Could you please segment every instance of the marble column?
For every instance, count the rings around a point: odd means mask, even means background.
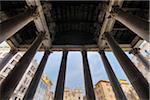
[[[118,44],[110,34],[106,32],[107,33],[104,33],[105,38],[109,46],[112,50],[117,59],[125,73],[130,81],[130,82],[141,99],[148,99],[149,97],[149,85],[147,81],[141,73],[136,67],[125,53],[119,46]]]
[[[42,75],[44,69],[49,56],[50,52],[49,50],[46,50],[42,59],[37,69],[31,82],[27,90],[23,99],[24,100],[28,100],[33,99],[35,93],[37,88]]]
[[[12,36],[18,31],[30,22],[34,20],[32,19],[36,16],[32,16],[36,14],[34,14],[36,10],[36,8],[34,7],[32,8],[31,8],[24,12],[11,18],[7,20],[2,22],[1,24],[0,22],[0,43],[1,43],[6,40]]]
[[[67,64],[67,59],[68,51],[63,51],[63,54],[61,63],[58,77],[57,82],[55,93],[54,100],[63,100],[64,91],[65,81],[66,70]]]
[[[82,51],[83,63],[84,77],[85,88],[86,94],[86,99],[89,100],[96,100],[95,96],[94,91],[92,80],[92,79],[89,66],[87,55],[87,52],[84,50]]]
[[[39,34],[35,40],[32,44],[31,46],[19,61],[8,75],[4,80],[2,83],[0,89],[1,87],[1,97],[5,99],[6,100],[8,100],[10,98],[14,91],[21,79],[29,65],[33,58],[36,53],[36,52],[42,43],[43,38],[44,40],[45,35],[46,34],[42,32],[40,33]]]
[[[120,8],[118,7],[114,7],[111,14],[116,20],[120,22],[127,27],[132,31],[138,35],[140,37],[149,42],[149,22],[146,21],[141,19],[141,18],[138,17],[128,13],[124,11]]]
[[[118,80],[109,62],[106,56],[104,51],[102,50],[98,53],[100,53],[104,66],[107,73],[108,77],[110,81],[110,83],[112,87],[114,92],[117,99],[118,100],[127,100],[127,99],[124,93]]]

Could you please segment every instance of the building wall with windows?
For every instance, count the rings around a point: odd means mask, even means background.
[[[109,81],[102,80],[100,81],[95,85],[95,90],[94,88],[96,99],[97,100],[116,100],[115,97],[114,93],[113,92],[112,88],[109,82]]]
[[[96,98],[96,100],[116,100],[116,97],[114,93],[111,85],[109,81],[103,80],[100,81],[96,83],[98,84],[96,84],[94,89]],[[119,81],[124,92],[128,100],[139,100],[139,98],[136,93],[134,89],[129,84],[126,80],[121,80]]]
[[[34,96],[34,99],[32,100],[53,100],[53,92],[52,94],[51,89],[52,83],[45,74],[43,74],[38,85],[36,92]]]
[[[131,60],[132,60],[132,61],[143,75],[148,81],[150,84],[150,77],[149,79],[150,74],[148,70],[145,69],[145,67],[141,62],[136,56],[133,56]],[[140,52],[150,63],[150,44],[146,42],[142,43],[142,45],[140,47]]]
[[[83,100],[83,96],[82,91],[81,89],[73,89],[65,88],[64,93],[64,99],[62,100]]]
[[[37,68],[38,64],[36,61],[37,60],[32,60],[32,61],[29,66],[28,68],[24,74],[21,80],[17,86],[11,98],[9,99],[12,100],[21,100],[23,97],[27,89],[27,88],[29,85],[31,81],[31,79],[32,79]],[[19,52],[12,57],[12,58],[4,67],[0,72],[0,82],[2,82],[7,76],[15,66],[16,64],[22,56],[23,56],[24,52]],[[4,48],[0,50],[0,61],[6,56],[10,49],[11,48]]]

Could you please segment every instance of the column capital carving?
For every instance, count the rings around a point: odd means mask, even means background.
[[[11,48],[10,53],[14,54],[17,53],[18,50],[16,49],[12,49]]]
[[[67,49],[66,51],[65,49],[63,52],[63,55],[67,55],[68,53]]]
[[[103,37],[106,41],[108,39],[106,38],[112,35],[108,32],[104,32]]]
[[[105,54],[104,50],[100,50],[99,53],[99,54],[103,55],[101,54]]]
[[[53,53],[49,50],[45,50],[45,52],[48,56],[50,53]]]
[[[87,55],[87,51],[85,50],[83,50],[81,51],[82,55]]]
[[[122,9],[117,5],[118,6],[112,6],[112,12],[115,12],[116,13]]]
[[[134,48],[128,52],[130,53],[128,54],[133,54],[134,55],[140,53],[140,51],[139,53],[140,48]]]
[[[112,8],[111,13],[110,11],[111,16],[115,18],[115,16],[119,14],[119,13],[123,11],[122,10],[118,5],[116,6],[112,6]]]
[[[31,16],[36,18],[39,14],[37,10],[37,6],[32,6],[28,8],[26,12],[29,12]]]

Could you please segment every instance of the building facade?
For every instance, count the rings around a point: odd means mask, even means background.
[[[83,100],[83,96],[82,91],[81,89],[75,89],[65,88],[64,93],[64,99],[62,100]]]
[[[34,75],[34,73],[35,73],[38,66],[38,64],[35,59],[33,59],[28,68],[24,74],[21,80],[15,89],[15,90],[11,98],[9,99],[12,100],[21,100],[24,96],[29,85]],[[5,78],[15,66],[21,57],[23,56],[24,52],[19,52],[15,54],[8,62],[3,68],[0,72],[0,82],[2,82]],[[0,54],[0,63],[4,57],[9,53],[10,48],[8,47],[1,47]]]
[[[150,84],[150,79],[149,78],[150,74],[148,70],[146,69],[145,68],[145,67],[141,61],[135,56],[133,56],[132,59],[132,61],[141,72],[148,81]],[[141,48],[140,51],[143,56],[150,62],[150,44],[146,42],[142,43],[141,47],[139,48]]]
[[[95,91],[96,100],[116,100],[116,97],[114,93],[111,85],[109,81],[104,80],[100,80],[100,81],[96,83],[94,91]],[[125,80],[121,80],[119,81],[124,92],[128,100],[139,100],[139,99],[136,93],[129,83]]]
[[[43,74],[38,85],[36,92],[34,96],[33,100],[53,100],[53,92],[51,92],[51,89],[52,83],[45,74]]]

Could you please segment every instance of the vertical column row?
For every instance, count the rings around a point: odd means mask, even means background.
[[[49,50],[46,50],[42,59],[38,67],[32,80],[27,90],[23,99],[24,100],[32,100],[36,91],[36,90],[38,86],[38,84],[40,80],[44,69],[49,56],[50,52]]]
[[[1,98],[6,99],[4,100],[8,100],[14,91],[14,90],[21,79],[24,73],[28,67],[28,66],[33,58],[37,50],[40,46],[45,35],[46,34],[41,32],[36,39],[32,44],[31,46],[19,61],[15,66],[13,69],[4,80],[2,83],[0,89],[1,87]]]
[[[59,73],[55,92],[54,100],[63,100],[64,91],[65,81],[66,70],[67,58],[68,51],[64,51],[63,54],[62,60]],[[86,51],[82,51],[83,61],[84,77],[85,84],[86,96],[88,100],[95,100],[95,98],[93,86],[91,75],[88,62],[87,58],[87,54]]]
[[[127,76],[133,86],[140,98],[144,99],[148,99],[149,97],[149,85],[147,81],[141,73],[131,61],[121,48],[119,47],[117,43],[109,33],[104,33],[104,35],[108,44],[112,50],[119,62]]]
[[[98,53],[100,53],[104,66],[107,73],[108,77],[110,81],[110,83],[112,87],[114,92],[117,99],[118,100],[127,100],[127,99],[123,91],[117,78],[114,72],[113,73],[113,69],[112,69],[110,64],[104,52],[105,51],[101,51]]]

